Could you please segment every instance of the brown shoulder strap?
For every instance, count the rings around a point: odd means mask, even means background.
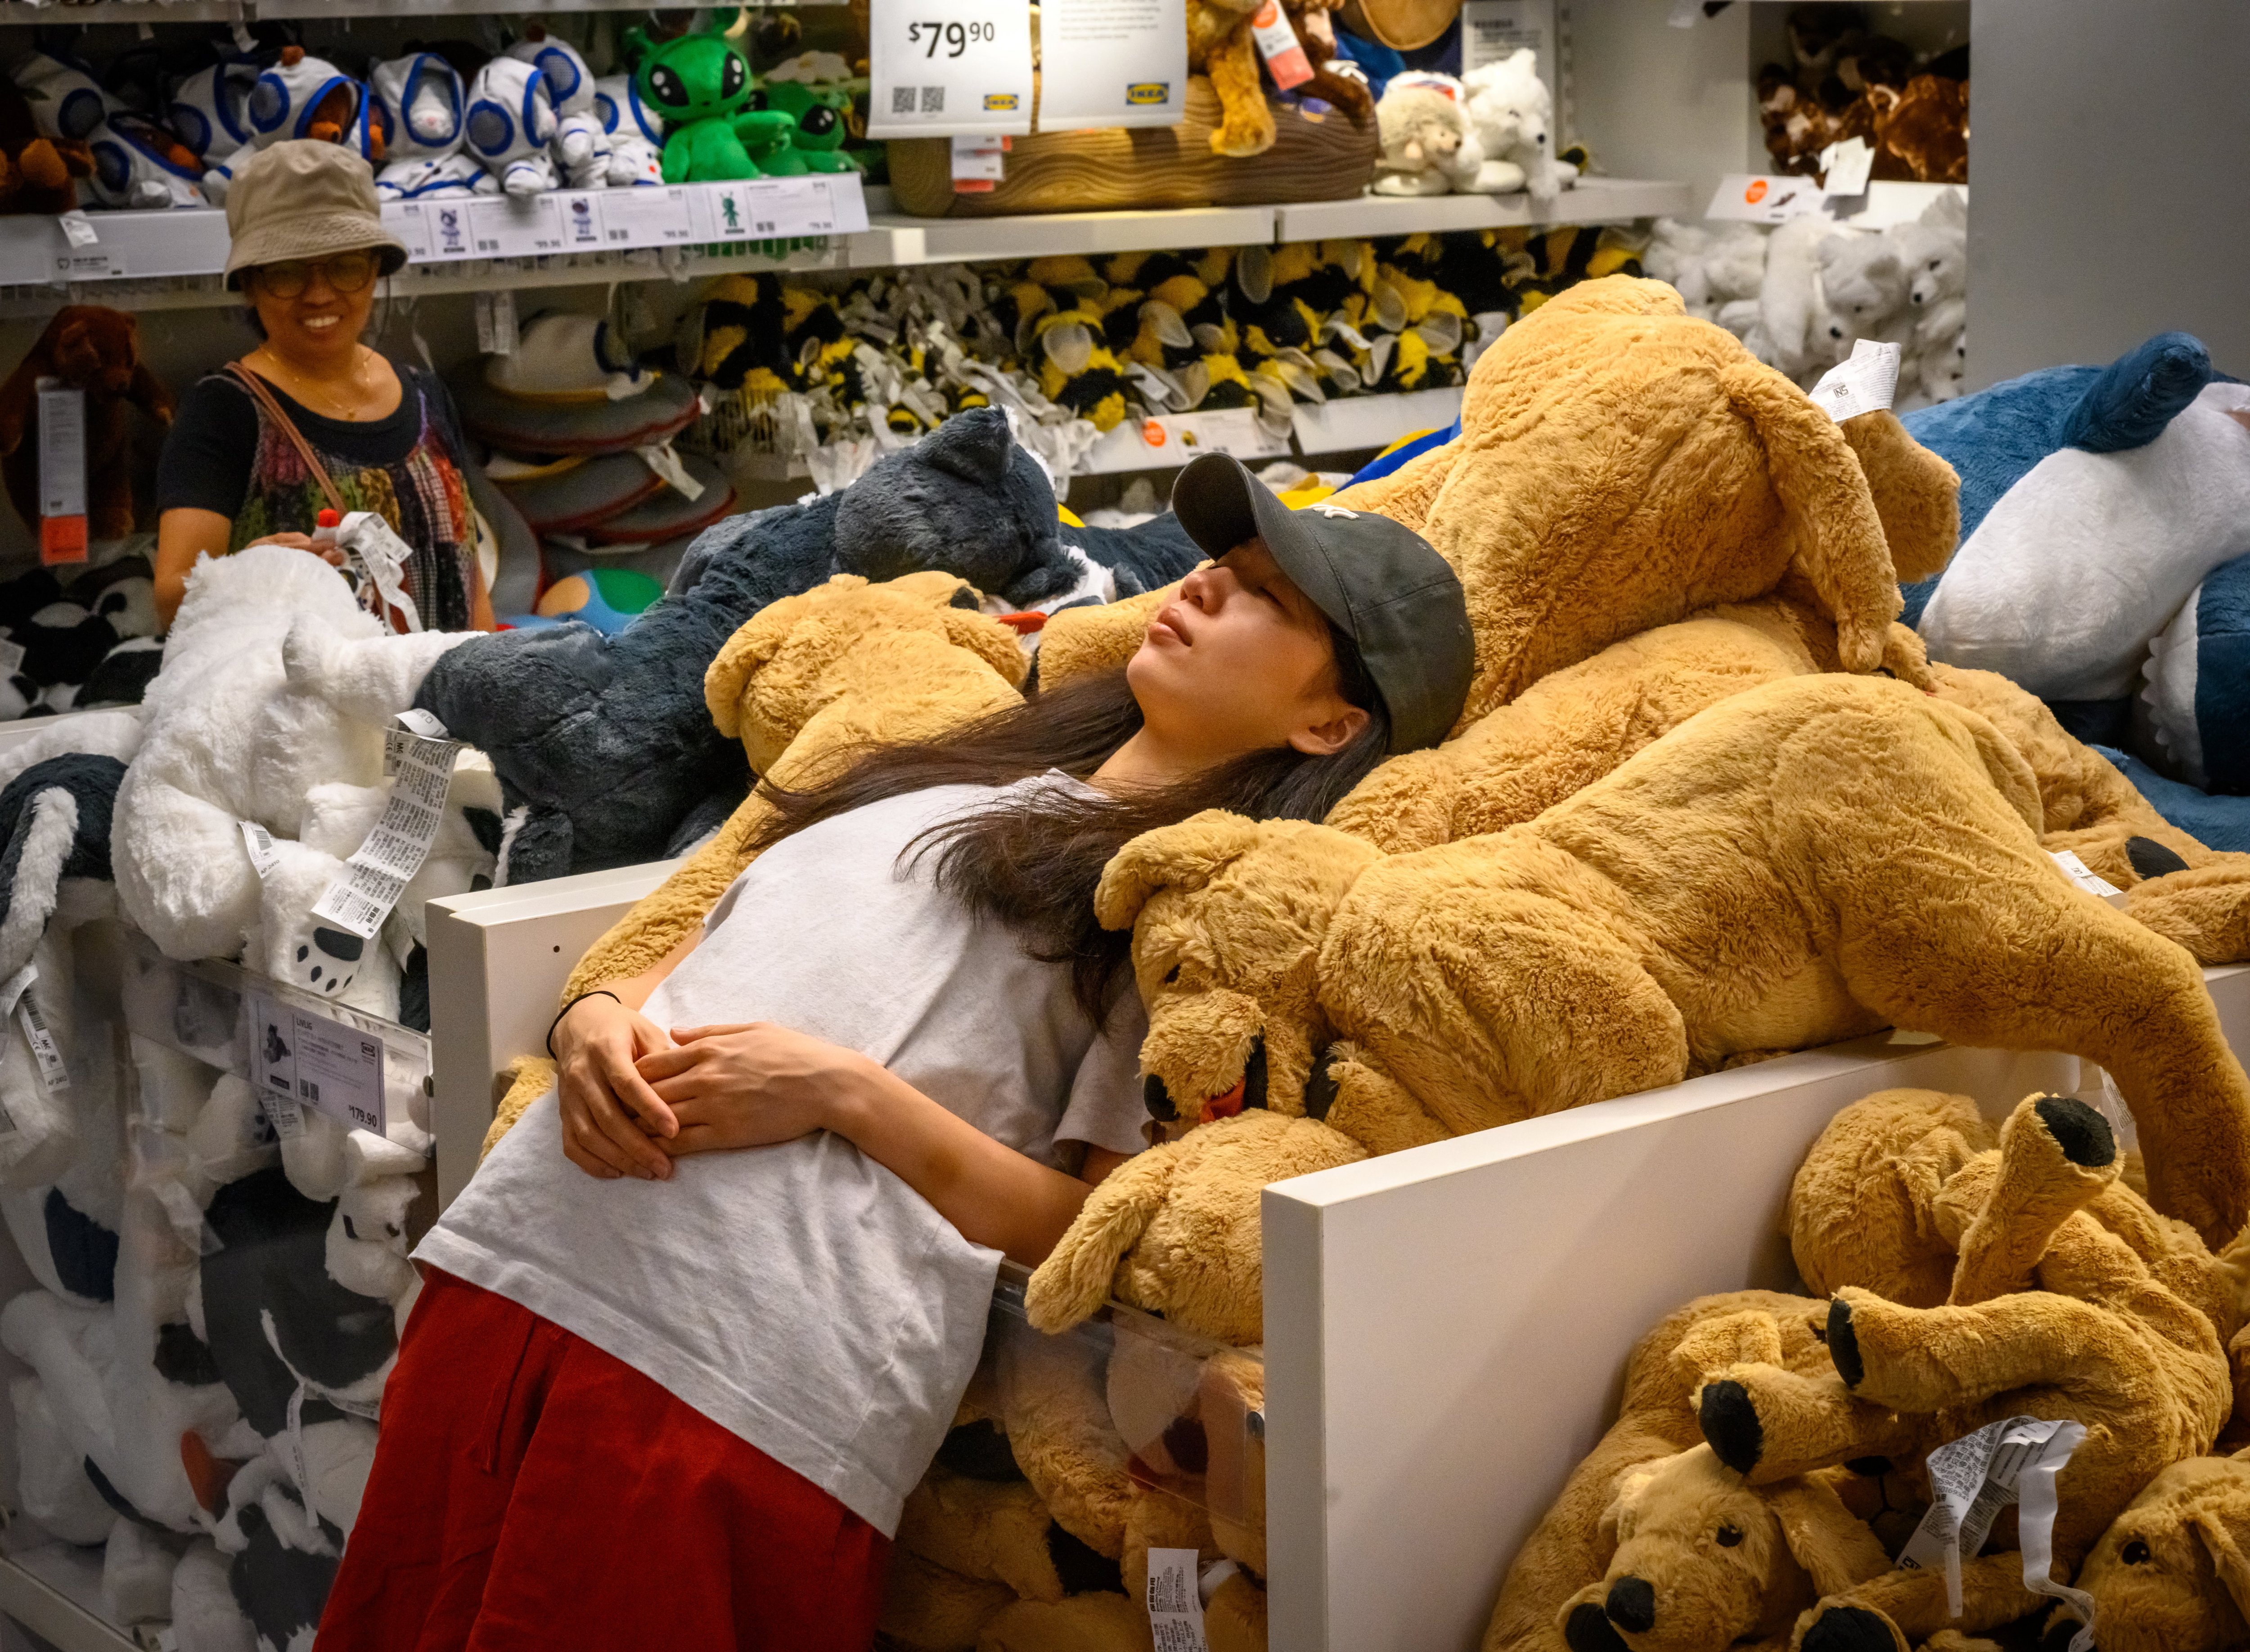
[[[344,500],[314,451],[263,378],[238,362],[229,362],[224,370],[247,391],[266,416],[286,437],[298,452],[333,510],[341,516],[348,511]]]

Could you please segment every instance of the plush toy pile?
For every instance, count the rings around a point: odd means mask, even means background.
[[[1508,323],[1581,279],[1638,271],[1640,238],[1626,229],[1570,228],[1542,233],[1508,230],[1182,252],[1124,253],[1097,262],[1070,255],[1000,265],[944,266],[870,276],[837,291],[770,275],[725,277],[714,283],[688,335],[701,341],[694,371],[720,403],[701,438],[718,451],[741,447],[804,460],[824,491],[852,479],[876,458],[967,407],[1000,406],[1053,478],[1067,478],[1098,436],[1130,419],[1203,410],[1249,409],[1266,429],[1286,437],[1294,408],[1338,398],[1455,386]]]
[[[1801,218],[1770,231],[1746,224],[1705,226],[1659,220],[1644,258],[1649,274],[1676,286],[1691,312],[1736,333],[1756,355],[1809,388],[1832,367],[1849,358],[1860,340],[1900,346],[1901,355],[1895,405],[1904,410],[1950,400],[1961,395],[1966,364],[1966,205],[1955,191],[1939,195],[1916,220],[1879,232],[1838,226],[1825,217]]]
[[[832,53],[777,57],[758,68],[728,34],[736,15],[724,7],[684,34],[628,31],[613,50],[607,31],[576,30],[584,48],[534,22],[496,51],[467,38],[410,45],[400,57],[371,59],[346,33],[310,46],[288,29],[266,24],[244,43],[225,33],[141,44],[95,65],[59,49],[38,51],[17,65],[0,97],[0,212],[57,212],[75,205],[144,209],[222,203],[237,160],[281,139],[310,138],[348,144],[376,166],[378,190],[390,199],[427,199],[858,170],[862,158],[844,148],[855,104],[867,84]]]
[[[1578,168],[1560,156],[1552,127],[1552,100],[1529,47],[1457,77],[1432,71],[1409,71],[1390,77],[1376,108],[1382,149],[1381,169],[1372,187],[1376,194],[1419,196],[1453,192],[1503,193],[1524,191],[1545,204],[1575,183]]]
[[[1853,3],[1815,3],[1794,7],[1786,21],[1790,62],[1766,64],[1756,82],[1766,148],[1777,172],[1820,176],[1826,170],[1822,153],[1830,144],[1858,138],[1873,149],[1872,179],[1964,184],[1968,180],[1968,47],[1961,46],[1926,59],[1898,39],[1869,32],[1865,8]]]

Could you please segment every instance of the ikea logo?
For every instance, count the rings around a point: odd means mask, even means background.
[[[1170,102],[1170,83],[1135,83],[1127,87],[1127,101],[1130,104],[1141,106],[1159,106]]]
[[[1018,107],[1019,100],[1018,94],[1003,93],[987,93],[984,99],[984,108],[988,111],[1013,111]]]

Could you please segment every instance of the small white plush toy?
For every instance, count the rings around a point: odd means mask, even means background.
[[[1470,123],[1484,155],[1474,189],[1491,194],[1526,189],[1534,197],[1549,200],[1577,182],[1577,168],[1555,158],[1551,95],[1538,71],[1536,52],[1522,47],[1506,58],[1471,71],[1463,79]]]
[[[340,142],[365,157],[380,155],[366,87],[328,61],[308,55],[300,45],[284,46],[275,63],[260,74],[247,103],[256,146],[261,149],[281,141],[309,138]]]
[[[14,65],[10,73],[30,107],[36,128],[49,140],[87,141],[107,119],[112,103],[91,75],[79,65],[48,52],[35,51]]]
[[[1372,190],[1380,195],[1426,196],[1474,189],[1484,155],[1467,115],[1461,83],[1452,77],[1418,70],[1392,78],[1376,108],[1382,155]]]
[[[1725,325],[1736,319],[1745,327],[1756,317],[1757,299],[1764,272],[1768,235],[1750,224],[1697,225],[1664,217],[1657,221],[1642,262],[1647,273],[1679,290],[1689,314]]]
[[[556,189],[560,181],[550,150],[558,126],[558,117],[543,74],[536,66],[514,58],[498,57],[480,70],[469,90],[466,148],[484,167],[487,177],[479,184],[480,192],[528,196]]]
[[[508,46],[506,55],[539,69],[556,111],[557,123],[551,142],[555,162],[574,189],[607,187],[610,159],[606,134],[597,108],[595,78],[583,56],[567,42],[549,35],[542,25],[532,24],[523,38]]]
[[[1899,244],[1888,235],[1839,230],[1820,242],[1815,252],[1822,298],[1832,319],[1832,338],[1844,359],[1858,339],[1903,344],[1911,335],[1913,320],[1907,303],[1908,281]]]
[[[1901,383],[1912,380],[1922,401],[1954,399],[1964,364],[1961,341],[1966,321],[1966,206],[1957,191],[1948,189],[1915,221],[1890,231],[1908,278],[1908,303],[1913,326]]]
[[[1776,228],[1770,237],[1759,291],[1757,322],[1743,336],[1753,353],[1793,380],[1814,379],[1849,354],[1848,346],[1838,348],[1844,331],[1826,304],[1819,276],[1819,250],[1833,229],[1826,218],[1806,217],[1791,220]]]
[[[608,182],[612,188],[662,183],[662,120],[639,101],[633,75],[615,75],[599,78],[595,84],[595,113],[605,133],[610,155]]]

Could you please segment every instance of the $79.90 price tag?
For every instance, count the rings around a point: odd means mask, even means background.
[[[870,52],[871,90],[868,136],[880,138],[973,134],[1018,134],[1031,132],[1033,85],[1028,7],[990,7],[978,0],[872,0]]]

